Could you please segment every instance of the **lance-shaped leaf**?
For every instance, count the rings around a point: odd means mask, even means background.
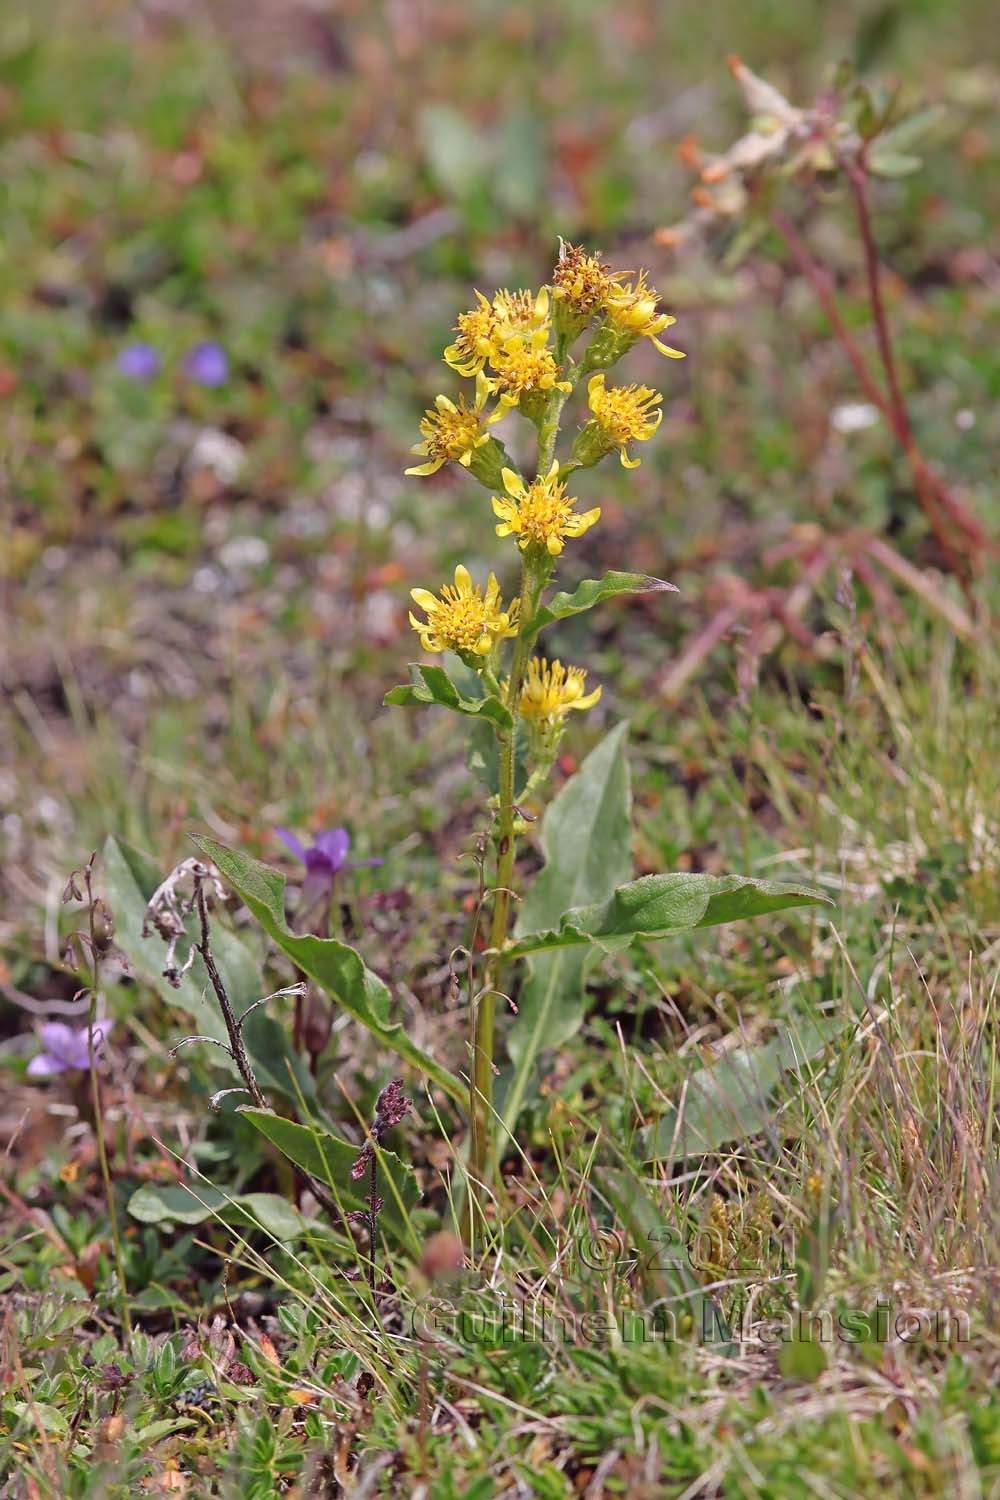
[[[922,158],[910,154],[876,148],[871,151],[868,158],[868,168],[874,175],[887,178],[899,178],[911,175],[921,169],[923,165]]]
[[[656,1123],[640,1134],[645,1159],[678,1160],[689,1156],[712,1153],[729,1143],[774,1130],[779,1103],[787,1103],[792,1093],[779,1100],[779,1086],[808,1078],[810,1062],[822,1056],[832,1041],[854,1023],[850,1016],[833,1016],[779,1026],[772,1040],[760,1045],[744,1045],[729,1050],[716,1061],[690,1073]],[[782,1135],[790,1131],[787,1121],[777,1127]]]
[[[676,587],[668,582],[651,576],[617,571],[610,571],[601,579],[583,580],[572,593],[559,592],[528,621],[523,632],[526,638],[533,638],[539,631],[556,621],[587,611],[604,600],[621,596],[671,591],[677,593]]]
[[[104,887],[115,919],[115,942],[128,959],[132,972],[151,984],[170,1008],[178,1008],[193,1016],[197,1032],[228,1043],[228,1034],[200,955],[175,989],[163,975],[165,944],[156,934],[142,936],[147,904],[162,881],[164,872],[146,855],[123,840],[109,836],[104,849]],[[242,1034],[262,1088],[281,1091],[289,1099],[315,1099],[315,1080],[292,1050],[284,1027],[261,1006],[248,1017]],[[222,923],[212,923],[212,951],[237,1017],[264,995],[258,961],[238,936]],[[235,1064],[221,1048],[204,1048],[208,1061],[236,1074]],[[193,914],[186,922],[191,943],[197,936],[197,919]]]
[[[149,1224],[178,1224],[194,1226],[213,1218],[258,1227],[279,1241],[291,1240],[307,1232],[310,1227],[301,1213],[286,1199],[271,1193],[229,1194],[211,1184],[196,1180],[189,1186],[182,1184],[144,1184],[133,1193],[127,1205],[128,1212],[139,1222]]]
[[[496,696],[470,697],[461,692],[442,667],[413,663],[409,666],[412,682],[395,687],[385,695],[384,704],[398,706],[424,706],[436,704],[466,716],[488,720],[501,729],[510,731],[513,721],[509,711]]]
[[[296,1123],[269,1111],[248,1107],[239,1112],[287,1158],[329,1188],[345,1212],[362,1211],[368,1206],[366,1200],[369,1189],[368,1172],[359,1180],[352,1179],[351,1170],[358,1157],[360,1148],[316,1127]],[[413,1171],[391,1152],[376,1146],[378,1195],[384,1200],[379,1221],[392,1226],[397,1238],[412,1242],[414,1238],[409,1216],[421,1196]]]
[[[386,984],[366,966],[355,949],[335,939],[291,933],[284,916],[284,876],[268,866],[205,836],[192,835],[193,841],[216,866],[224,880],[234,889],[266,932],[309,978],[314,980],[388,1048],[418,1068],[453,1099],[464,1105],[467,1097],[467,1087],[447,1069],[423,1051],[407,1035],[400,1023],[391,1019],[392,996]]]
[[[834,904],[829,897],[811,887],[785,882],[774,882],[745,877],[679,873],[645,876],[618,887],[607,901],[567,911],[555,927],[520,936],[504,953],[504,960],[591,942],[607,952],[619,951],[638,939],[655,940],[688,930],[722,924],[797,907]]]
[[[631,869],[628,771],[623,749],[628,725],[620,724],[591,753],[546,810],[540,832],[547,862],[523,903],[518,929],[554,923],[573,902],[608,896]],[[501,1110],[506,1131],[512,1132],[532,1079],[539,1051],[562,1044],[581,1026],[585,1010],[585,970],[592,957],[585,949],[540,955],[519,995],[519,1013],[508,1034],[508,1045],[515,1067]]]

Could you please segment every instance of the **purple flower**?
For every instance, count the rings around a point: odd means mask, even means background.
[[[28,1064],[27,1075],[34,1077],[49,1077],[69,1071],[85,1071],[89,1069],[88,1033],[89,1026],[73,1027],[63,1022],[54,1021],[41,1024],[38,1033],[44,1049]],[[94,1027],[94,1053],[98,1055],[111,1028],[111,1022],[99,1018]]]
[[[185,371],[190,378],[200,385],[213,388],[223,386],[229,377],[229,361],[225,349],[218,343],[207,341],[198,344],[191,349],[185,361]]]
[[[339,827],[319,832],[313,845],[305,847],[298,838],[285,828],[276,828],[276,832],[291,853],[305,864],[307,873],[302,890],[302,906],[310,905],[322,894],[332,890],[334,878],[341,870],[378,866],[384,862],[379,858],[360,861],[348,861],[347,856],[350,849],[350,836],[345,828]]]
[[[136,343],[127,346],[119,352],[116,362],[117,371],[127,378],[144,382],[152,380],[159,374],[161,366],[160,356],[152,345],[142,343]]]

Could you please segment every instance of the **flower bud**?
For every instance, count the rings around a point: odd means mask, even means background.
[[[617,279],[603,263],[600,254],[560,241],[560,255],[553,272],[553,327],[557,338],[566,348],[573,343],[603,306]]]
[[[594,420],[589,420],[578,433],[574,442],[572,458],[575,464],[583,468],[592,467],[613,450],[614,444],[606,430]]]
[[[594,313],[590,310],[582,311],[567,299],[557,299],[553,305],[552,326],[557,345],[568,349],[585,329],[592,319]]]
[[[534,389],[524,393],[519,397],[518,407],[522,415],[532,422],[536,427],[540,425],[546,416],[549,404],[549,391],[540,389]]]
[[[93,924],[94,946],[100,956],[104,956],[112,946],[114,934],[114,923],[113,914],[104,901],[99,898],[94,902],[93,915]]]
[[[638,335],[634,338],[614,329],[608,323],[602,323],[597,329],[585,352],[581,367],[582,373],[608,369],[618,362],[637,340]]]
[[[503,445],[491,436],[486,443],[474,450],[468,468],[473,477],[485,487],[492,490],[502,487],[502,470],[510,465],[510,459]]]

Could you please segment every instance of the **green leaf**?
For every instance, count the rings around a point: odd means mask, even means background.
[[[572,902],[608,895],[630,871],[630,791],[624,748],[627,723],[614,728],[584,761],[547,809],[539,832],[547,863],[524,900],[518,926],[529,930],[557,920]],[[515,1067],[502,1110],[505,1131],[513,1133],[540,1051],[562,1044],[581,1026],[585,1006],[585,972],[590,954],[559,952],[536,960],[519,996],[519,1013],[510,1030],[508,1045]]]
[[[645,575],[612,571],[600,579],[583,580],[572,593],[559,592],[527,622],[523,632],[524,638],[531,639],[541,630],[556,621],[587,611],[604,600],[621,596],[657,592],[678,591],[675,586],[664,580]]]
[[[179,1008],[194,1017],[197,1032],[228,1043],[228,1035],[200,955],[176,989],[163,976],[165,946],[158,934],[142,937],[147,904],[162,880],[164,872],[146,855],[123,840],[109,836],[104,849],[104,889],[115,920],[115,942],[128,959],[132,972],[149,983],[170,1008]],[[294,1100],[300,1093],[308,1102],[315,1099],[315,1083],[311,1074],[294,1055],[283,1026],[262,1007],[247,1019],[243,1035],[260,1084]],[[263,996],[258,963],[244,943],[220,921],[212,924],[212,946],[215,959],[237,1016]],[[205,1048],[213,1064],[236,1075],[235,1065],[220,1048]],[[196,935],[196,917],[189,918],[188,931],[192,942]]]
[[[822,1344],[807,1337],[799,1337],[783,1343],[778,1356],[778,1366],[781,1374],[785,1379],[810,1383],[819,1379],[829,1367],[828,1355]]]
[[[908,153],[912,147],[916,145],[940,122],[947,117],[945,111],[940,105],[930,105],[913,112],[880,132],[877,141],[875,150]]]
[[[717,1062],[690,1073],[677,1097],[653,1125],[641,1133],[643,1153],[647,1160],[674,1160],[715,1152],[727,1143],[760,1134],[771,1126],[775,1113],[774,1096],[782,1082],[809,1074],[808,1064],[821,1056],[836,1037],[854,1022],[849,1017],[832,1017],[781,1026],[772,1040],[762,1045],[737,1047],[725,1053]]]
[[[857,133],[865,140],[869,140],[878,129],[878,112],[869,86],[863,82],[857,82],[847,105],[848,112]]]
[[[276,1240],[291,1240],[307,1231],[307,1222],[295,1207],[284,1198],[270,1193],[227,1194],[211,1184],[198,1182],[193,1184],[143,1185],[134,1192],[127,1206],[132,1217],[145,1224],[178,1224],[193,1226],[217,1217],[262,1228]]]
[[[771,232],[773,228],[769,213],[762,208],[771,208],[771,203],[763,204],[760,200],[774,197],[776,184],[773,178],[762,179],[759,198],[756,189],[752,209],[743,220],[726,249],[721,262],[722,267],[726,273],[734,273],[756,249],[762,240]]]
[[[391,1020],[392,997],[385,983],[367,967],[355,949],[335,939],[291,933],[284,918],[284,877],[263,863],[202,835],[191,835],[195,844],[216,866],[225,881],[237,892],[259,924],[300,969],[331,995],[342,1008],[363,1024],[382,1044],[412,1064],[461,1105],[467,1101],[467,1090],[462,1081],[413,1043],[399,1022]]]
[[[471,772],[482,781],[492,796],[498,795],[499,786],[499,746],[494,724],[482,717],[468,726],[466,746],[466,765]],[[462,695],[468,698],[475,697],[481,686],[480,676],[457,656],[446,652],[444,659],[445,670]],[[524,720],[519,720],[516,726],[515,769],[515,800],[528,779],[528,738]]]
[[[194,1425],[194,1419],[187,1417],[174,1417],[167,1419],[158,1419],[146,1425],[133,1429],[130,1435],[130,1443],[141,1449],[168,1435]]]
[[[513,720],[509,711],[493,694],[476,698],[464,696],[441,666],[410,663],[411,683],[395,687],[385,694],[384,703],[391,706],[425,706],[435,703],[466,716],[485,719],[504,730],[512,729]]]
[[[544,192],[543,183],[548,166],[546,157],[548,136],[537,115],[522,108],[510,113],[495,136],[494,161],[490,176],[492,189],[503,208],[511,216],[531,219]]]
[[[521,935],[504,953],[504,960],[590,942],[607,952],[621,951],[637,939],[655,940],[688,930],[718,925],[801,906],[834,905],[830,898],[812,888],[786,882],[770,882],[747,877],[679,873],[646,876],[618,887],[607,901],[565,912],[557,927]]]
[[[358,1156],[360,1148],[315,1127],[298,1124],[271,1112],[248,1107],[239,1112],[291,1161],[328,1186],[347,1212],[366,1209],[367,1176],[358,1181],[351,1179],[351,1169]],[[379,1220],[392,1227],[397,1238],[412,1242],[413,1234],[408,1217],[421,1197],[414,1173],[394,1153],[378,1148],[379,1195],[384,1201]]]
[[[426,104],[419,112],[417,120],[418,139],[430,169],[441,188],[452,197],[460,199],[474,189],[485,177],[489,163],[489,149],[483,136],[467,116],[448,103]]]
[[[287,1027],[278,1018],[267,1014],[263,1006],[246,1019],[243,1029],[243,1037],[259,1083],[266,1090],[276,1091],[297,1105],[302,1100],[312,1105],[316,1099],[315,1079],[300,1057],[293,1050]],[[267,992],[258,986],[258,997]]]
[[[33,1398],[31,1401],[11,1401],[6,1409],[18,1421],[25,1421],[31,1429],[39,1428],[44,1432],[59,1437],[65,1436],[68,1431],[68,1421],[66,1415],[56,1407]]]
[[[886,178],[899,178],[910,175],[920,170],[923,165],[922,159],[906,153],[884,150],[876,148],[868,156],[868,167],[872,174]]]

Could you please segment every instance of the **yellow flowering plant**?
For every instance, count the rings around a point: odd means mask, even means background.
[[[400,1024],[390,985],[367,966],[361,953],[338,937],[298,930],[287,920],[284,877],[274,869],[205,835],[193,835],[199,854],[162,883],[128,851],[117,851],[114,877],[123,891],[140,885],[152,897],[146,919],[167,939],[170,983],[188,983],[197,1006],[202,982],[184,978],[199,952],[223,1010],[231,1058],[245,1087],[219,1091],[251,1094],[242,1117],[290,1160],[332,1212],[366,1216],[373,1245],[376,1226],[410,1244],[409,1211],[419,1198],[418,1181],[381,1138],[406,1113],[401,1079],[382,1086],[363,1151],[318,1119],[302,1124],[268,1108],[262,1082],[312,1110],[317,1103],[312,1076],[285,1046],[277,1019],[264,1045],[256,1035],[265,1002],[302,989],[302,982],[261,1000],[254,961],[221,929],[219,966],[210,949],[206,900],[226,882],[304,980],[330,994],[342,1015],[367,1029],[384,1057],[393,1057],[469,1123],[463,1149],[468,1181],[465,1228],[471,1242],[478,1233],[495,1180],[499,1144],[514,1134],[542,1052],[562,1045],[583,1021],[588,962],[634,943],[827,899],[806,887],[742,877],[676,873],[631,878],[628,774],[622,723],[609,730],[539,814],[539,805],[567,725],[602,702],[602,685],[539,644],[546,631],[608,599],[672,588],[661,580],[619,570],[579,582],[570,592],[552,589],[555,571],[602,515],[577,497],[577,482],[606,457],[634,468],[636,447],[652,439],[660,424],[662,396],[646,385],[610,385],[606,372],[643,338],[674,358],[658,336],[671,322],[646,276],[611,271],[598,254],[564,245],[548,284],[537,292],[502,290],[461,315],[445,357],[453,373],[474,383],[469,395],[440,394],[422,420],[411,473],[421,480],[452,463],[487,489],[481,512],[520,574],[512,594],[492,571],[483,580],[462,564],[438,587],[413,586],[410,622],[425,658],[410,666],[410,682],[389,692],[386,702],[406,706],[439,705],[469,721],[470,763],[490,786],[490,829],[476,843],[479,895],[465,961],[470,1024],[467,1047],[423,1046]],[[493,428],[504,415],[529,423],[537,439],[531,468],[518,468]],[[506,1067],[494,1102],[496,1002],[515,997],[517,1013],[505,1037]],[[518,842],[531,832],[545,865],[525,891],[517,875]],[[560,441],[567,402],[585,386],[586,412],[573,440]],[[173,962],[194,902],[202,929],[183,964]],[[181,876],[195,879],[195,895],[181,899],[176,886]],[[376,1178],[389,1186],[380,1220]],[[145,962],[136,928],[136,963]]]
[[[530,827],[524,810],[548,780],[571,711],[587,711],[601,699],[602,686],[588,684],[586,670],[537,653],[538,638],[547,627],[614,596],[672,589],[663,580],[617,571],[546,598],[558,559],[600,520],[600,506],[584,508],[572,492],[576,475],[616,453],[627,470],[639,466],[634,447],[652,439],[662,420],[662,395],[646,385],[609,385],[606,373],[644,337],[668,359],[684,357],[658,337],[673,322],[646,277],[610,270],[599,254],[564,244],[548,285],[536,292],[500,290],[491,299],[477,291],[475,305],[459,317],[443,359],[454,373],[476,381],[473,400],[439,394],[421,422],[422,441],[412,451],[427,460],[406,473],[425,476],[456,462],[490,491],[496,536],[514,541],[521,574],[517,593],[506,606],[494,573],[481,586],[463,565],[437,592],[415,586],[410,621],[425,652],[445,658],[445,664],[413,663],[410,683],[392,690],[385,701],[406,707],[435,703],[480,722],[494,745],[495,789],[491,802],[494,881],[483,885],[475,926],[490,909],[482,973],[474,982],[469,958],[469,1231],[474,1232],[476,1206],[495,1169],[497,1137],[513,1130],[538,1050],[553,1041],[552,1013],[564,975],[549,979],[540,1009],[533,1001],[509,1050],[516,1063],[502,1118],[494,1107],[495,1019],[506,967],[515,957],[528,957],[583,944],[611,948],[640,937],[819,899],[799,888],[768,887],[736,877],[665,876],[607,886],[599,881],[627,868],[627,780],[621,761],[621,734],[613,732],[551,804],[555,822],[574,829],[578,843],[601,834],[602,815],[618,847],[562,851],[603,868],[597,885],[573,883],[568,891],[607,897],[605,906],[549,912],[556,929],[510,935],[518,840]],[[490,428],[513,411],[536,430],[536,462],[529,473],[519,472]],[[589,413],[564,459],[557,453],[566,403],[584,381]],[[447,668],[447,652],[461,659],[466,673]],[[549,847],[548,885],[559,884]],[[578,1010],[584,972],[574,969]],[[595,815],[594,786],[603,785]]]

